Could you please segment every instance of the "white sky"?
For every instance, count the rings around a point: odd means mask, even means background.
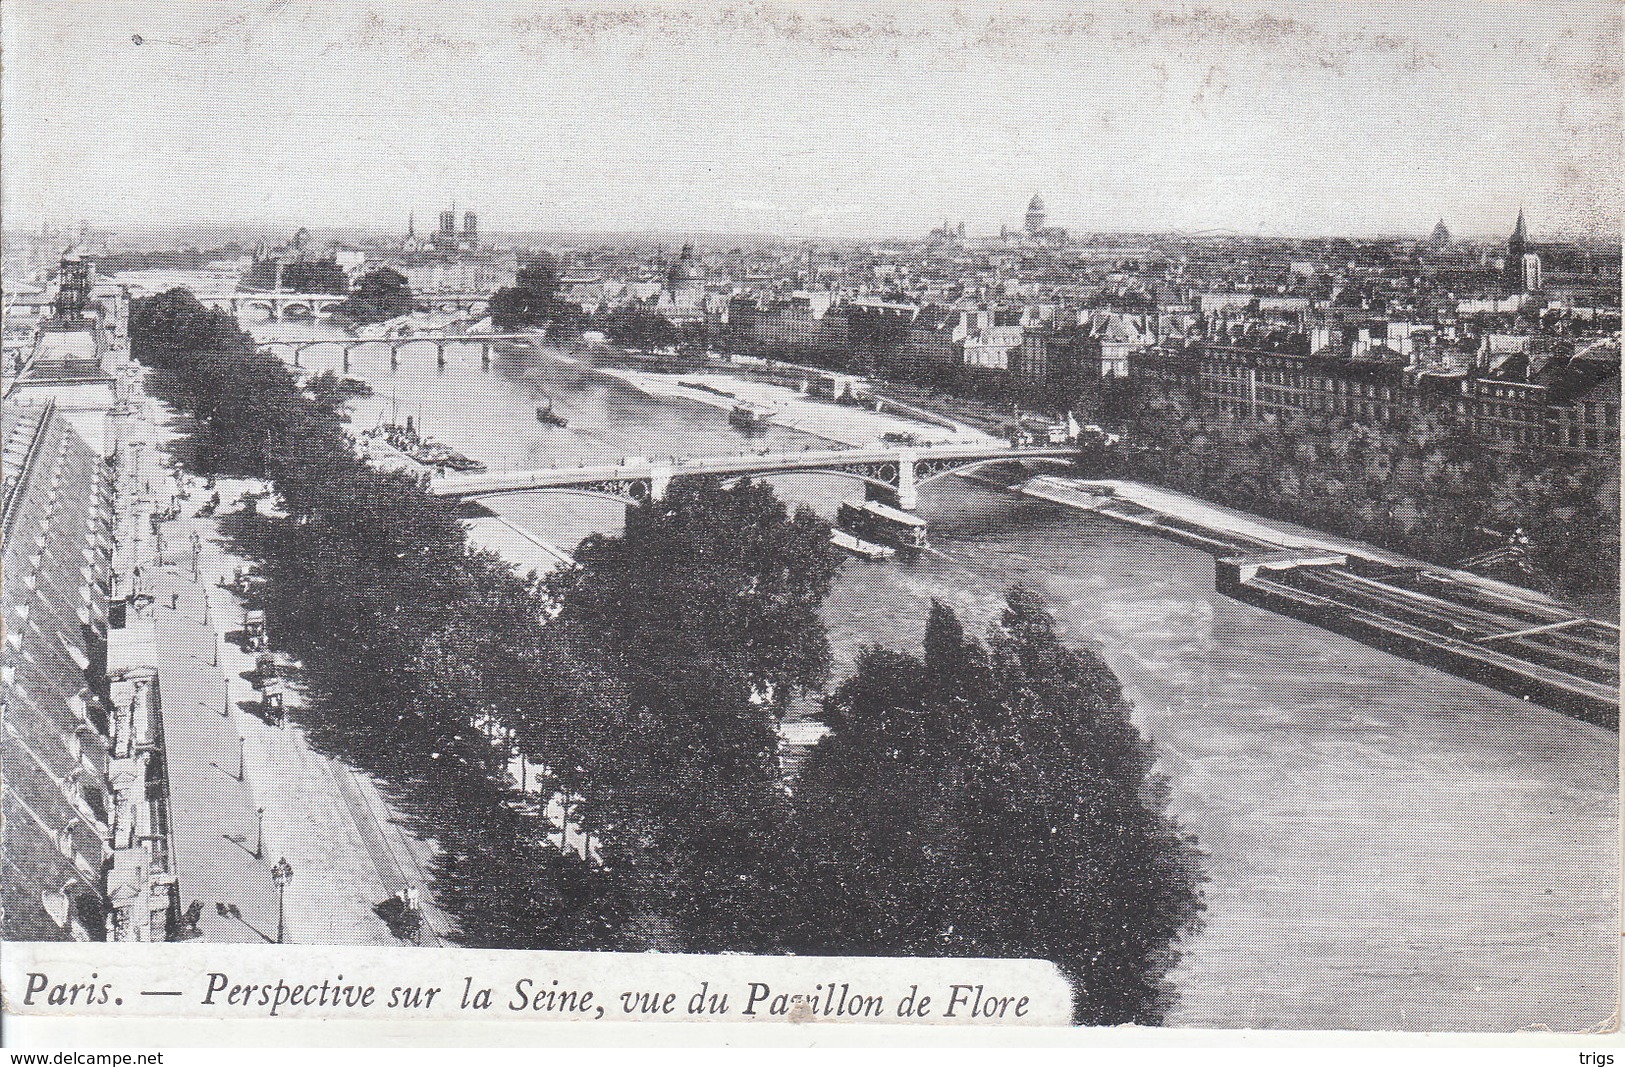
[[[717,5],[315,2],[218,3],[103,0],[19,0],[3,5],[3,204],[7,229],[82,218],[107,227],[212,221],[399,227],[414,208],[423,227],[449,202],[479,211],[485,230],[682,230],[847,236],[915,234],[944,219],[965,219],[972,234],[1015,223],[1033,191],[1044,194],[1054,223],[1085,231],[1225,228],[1276,234],[1426,232],[1441,215],[1458,234],[1504,234],[1522,203],[1535,233],[1618,231],[1621,217],[1621,15],[1618,0],[1376,3],[892,4],[741,3]]]

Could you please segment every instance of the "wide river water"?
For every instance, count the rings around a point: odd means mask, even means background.
[[[933,552],[908,563],[846,563],[825,611],[841,676],[865,644],[917,649],[932,598],[954,606],[973,630],[995,618],[1003,589],[1018,581],[1041,588],[1067,637],[1098,649],[1125,683],[1172,787],[1172,805],[1206,853],[1206,925],[1182,946],[1171,1025],[1436,1030],[1587,1029],[1610,1018],[1617,994],[1618,735],[1218,594],[1210,556],[1095,516],[953,477],[922,490],[920,512],[932,525]],[[689,455],[822,446],[817,439],[778,427],[747,441],[717,408],[641,392],[608,375],[543,353],[508,353],[482,371],[476,350],[453,351],[443,371],[425,346],[409,347],[393,372],[383,345],[358,349],[350,370],[376,389],[354,416],[360,427],[394,411],[419,417],[427,432],[501,470],[664,454]],[[559,494],[523,494],[496,500],[491,508],[544,540],[568,549],[589,531],[618,529],[623,516],[612,502]],[[832,478],[774,478],[781,495],[829,514],[861,487]],[[260,336],[337,336],[324,324],[254,323]],[[567,430],[539,424],[533,410],[546,397],[570,420]],[[307,351],[305,366],[337,369],[337,353]]]

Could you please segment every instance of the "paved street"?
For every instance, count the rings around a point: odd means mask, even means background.
[[[231,842],[201,868],[178,856],[185,903],[208,889],[204,933],[211,941],[275,939],[276,902],[269,866],[284,856],[295,872],[285,894],[287,940],[319,944],[401,945],[379,909],[408,884],[419,888],[426,923],[421,943],[441,946],[452,923],[435,905],[429,872],[435,846],[410,834],[374,779],[342,761],[315,751],[297,722],[304,713],[296,686],[288,686],[289,726],[265,715],[252,679],[256,659],[241,639],[246,608],[222,583],[247,561],[226,551],[214,519],[195,515],[209,494],[194,480],[188,496],[177,499],[179,515],[161,524],[162,562],[153,579],[174,817],[177,826],[195,826],[194,839]],[[146,450],[146,474],[160,510],[169,503],[161,467],[162,445],[175,435],[167,426],[143,422],[135,429],[160,446]],[[215,915],[213,899],[237,901],[245,919],[240,924]],[[250,483],[221,481],[217,487],[227,510]],[[149,408],[162,420],[163,407]]]
[[[196,899],[205,905],[198,927],[209,941],[274,942],[277,928],[276,893],[267,864],[257,850],[254,802],[250,785],[239,776],[239,731],[225,707],[226,690],[215,661],[213,633],[201,622],[203,598],[195,584],[166,568],[160,568],[152,583],[165,754],[169,791],[173,864],[180,877],[182,909]]]

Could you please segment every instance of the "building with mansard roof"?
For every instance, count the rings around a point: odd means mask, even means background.
[[[103,940],[140,931],[161,940],[170,903],[166,888],[150,884],[149,844],[138,839],[152,830],[147,800],[148,754],[117,747],[118,715],[110,711],[105,690],[108,574],[112,548],[111,517],[112,481],[99,451],[79,436],[50,399],[31,404],[7,403],[5,412],[3,521],[5,580],[0,590],[5,619],[0,669],[4,705],[0,752],[5,771],[0,791],[4,814],[4,868],[0,883],[0,934],[7,940]]]

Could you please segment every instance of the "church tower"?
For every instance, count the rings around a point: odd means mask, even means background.
[[[1520,207],[1514,230],[1508,240],[1505,271],[1509,282],[1516,286],[1521,286],[1523,258],[1527,250],[1527,231],[1524,210]]]
[[[1523,291],[1541,288],[1541,266],[1539,257],[1530,249],[1524,212],[1520,209],[1514,230],[1508,240],[1504,272],[1507,284],[1514,290]]]
[[[1035,193],[1027,208],[1024,221],[1024,227],[1027,233],[1035,235],[1045,229],[1047,218],[1046,207],[1041,197]]]

